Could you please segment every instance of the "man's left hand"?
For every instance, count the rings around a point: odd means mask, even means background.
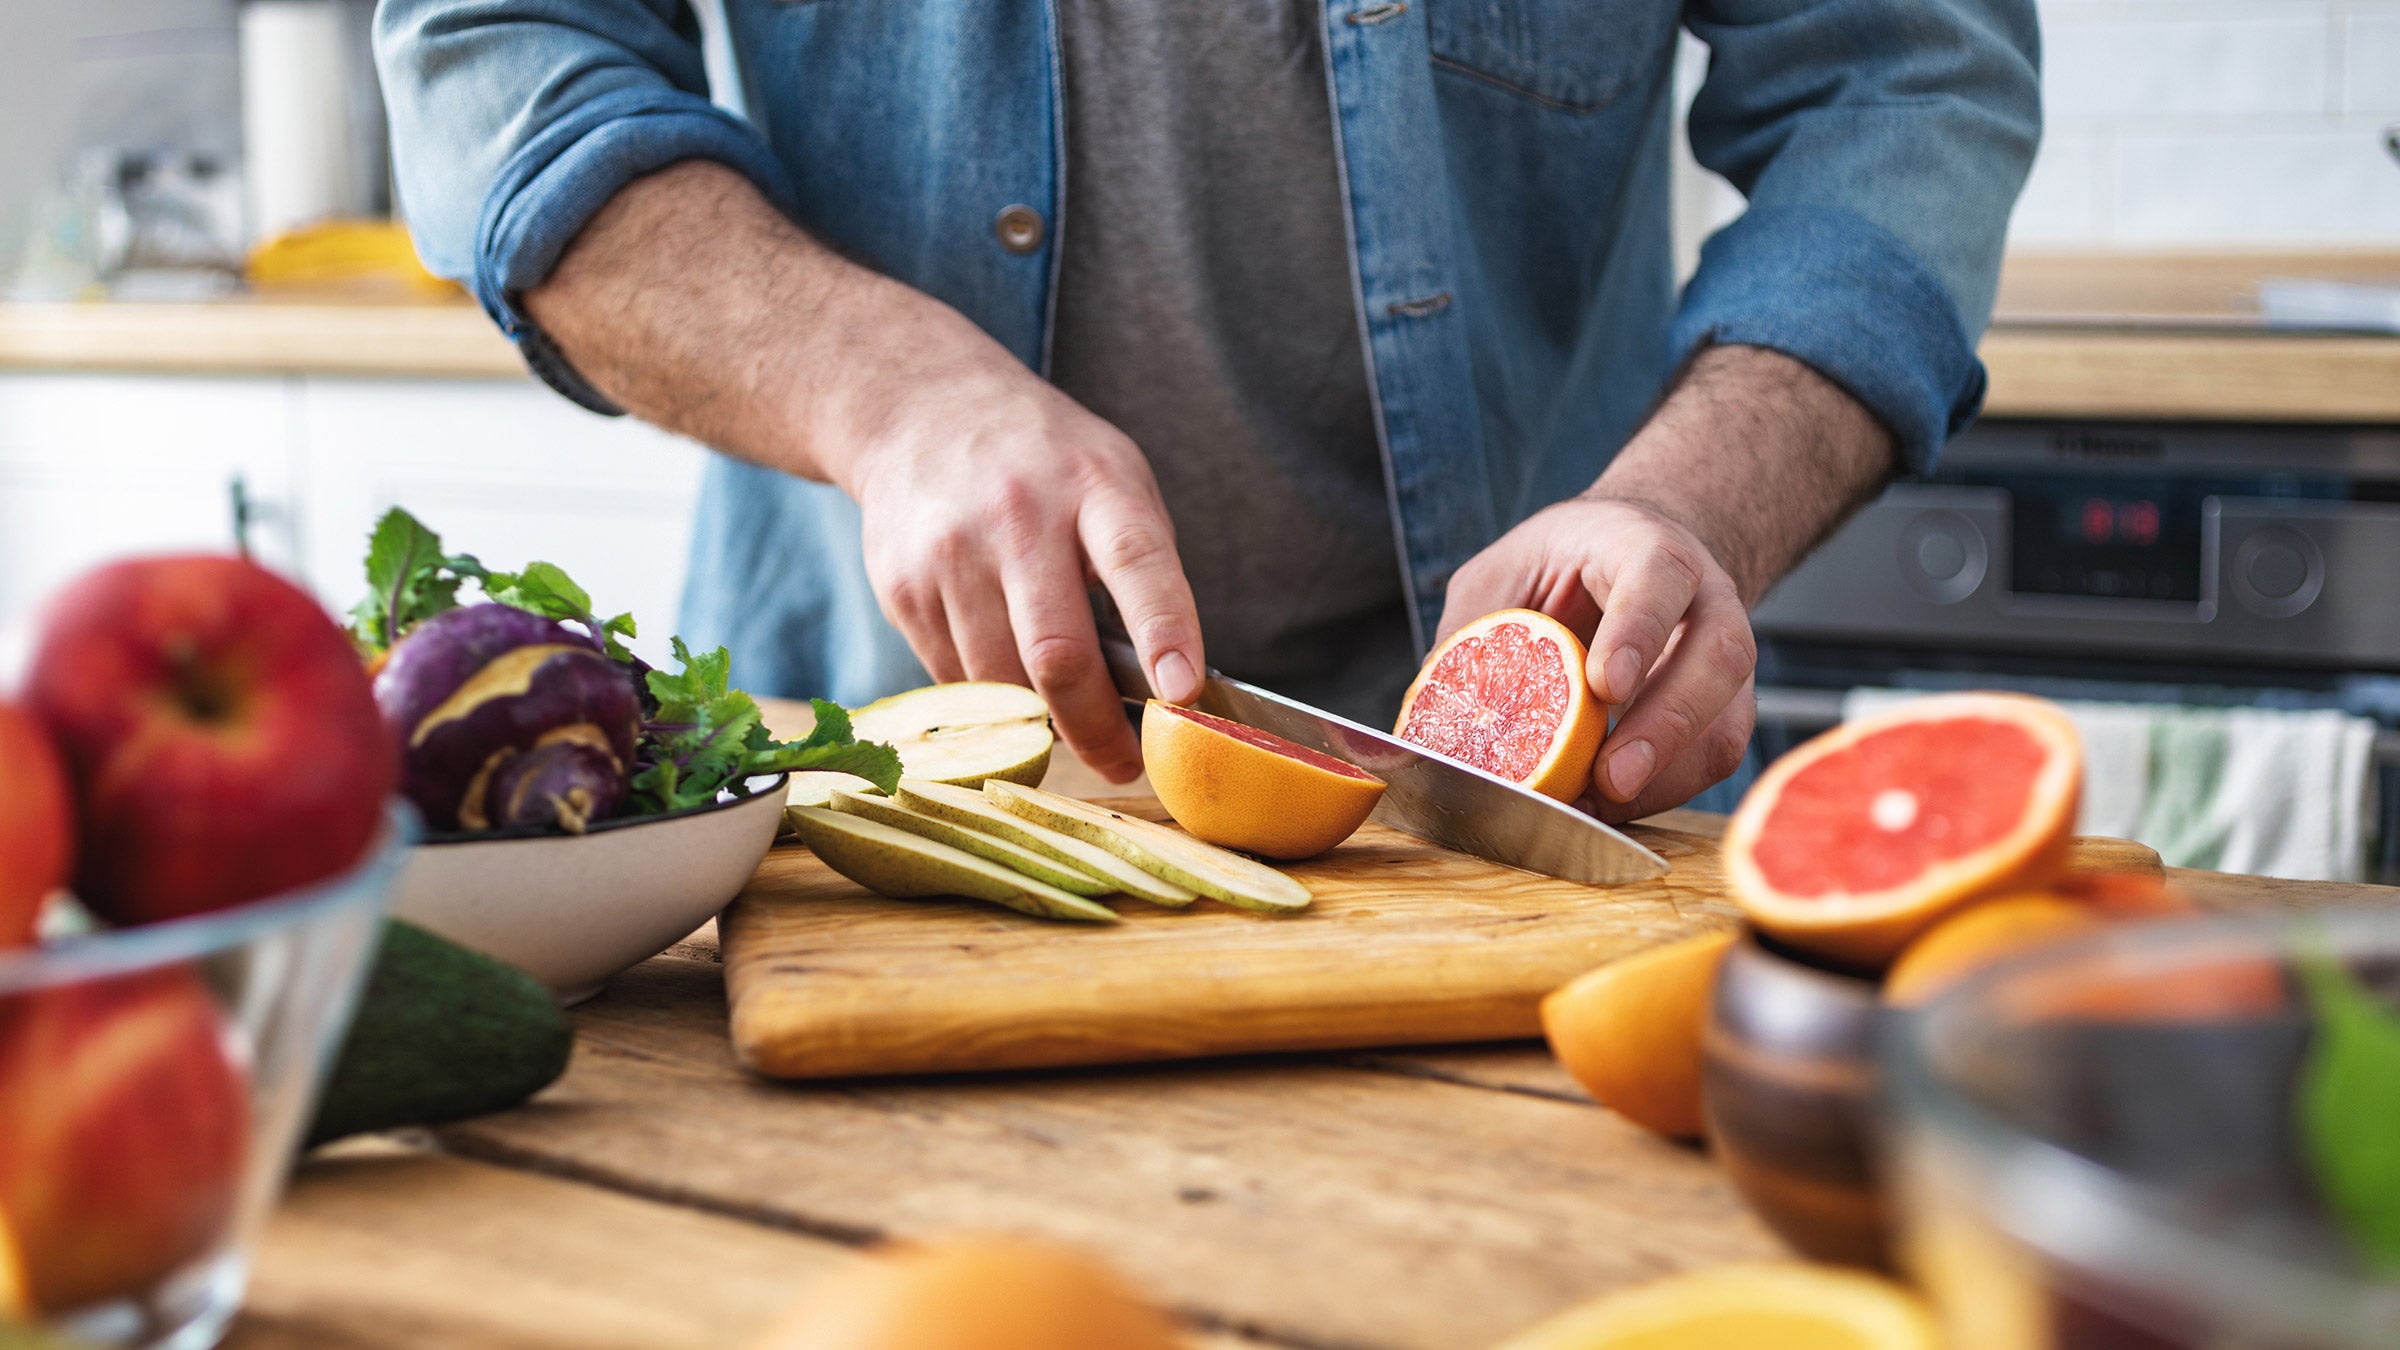
[[[1726,344],[1696,353],[1651,418],[1625,445],[1590,491],[1533,515],[1463,566],[1450,580],[1439,630],[1442,636],[1495,609],[1539,609],[1571,627],[1588,642],[1587,683],[1619,715],[1595,763],[1588,809],[1615,822],[1679,805],[1739,767],[1756,718],[1752,679],[1757,652],[1745,610],[1843,516],[1877,492],[1896,468],[1892,436],[1864,406],[1805,364],[1771,349]]]
[[[1756,715],[1751,681],[1757,650],[1736,584],[1694,532],[1647,503],[1610,497],[1596,491],[1534,514],[1460,569],[1448,586],[1440,635],[1499,608],[1532,608],[1559,619],[1587,641],[1586,680],[1596,696],[1619,711],[1594,767],[1592,809],[1605,819],[1621,822],[1677,805],[1734,771],[1746,752]]]

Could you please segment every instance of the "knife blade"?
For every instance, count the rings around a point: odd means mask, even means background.
[[[1342,759],[1386,781],[1387,789],[1370,818],[1397,830],[1504,865],[1595,886],[1656,878],[1670,870],[1666,860],[1612,827],[1568,805],[1471,766],[1432,753],[1396,737],[1211,670],[1195,707]],[[1152,693],[1131,644],[1105,635],[1101,644],[1119,693],[1132,703],[1147,700]]]

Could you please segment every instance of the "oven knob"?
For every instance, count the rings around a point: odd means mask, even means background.
[[[2275,525],[2252,531],[2237,545],[2231,570],[2232,590],[2245,609],[2266,618],[2283,618],[2299,614],[2315,601],[2324,584],[2323,555],[2313,540],[2296,531]]]
[[[1938,510],[1919,513],[1900,532],[1898,561],[1901,573],[1918,593],[1937,604],[1953,604],[1970,596],[1982,585],[1989,563],[1989,550],[1982,533],[1972,521],[1956,511]]]

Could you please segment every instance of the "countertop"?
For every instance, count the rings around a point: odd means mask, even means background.
[[[1992,378],[1985,415],[1999,417],[2085,417],[2400,424],[2400,336],[2273,332],[2257,327],[2253,291],[2261,276],[2400,276],[2400,253],[2197,255],[2023,254],[2009,258],[1993,327],[1980,348]],[[315,375],[526,379],[515,351],[471,303],[247,298],[198,304],[0,303],[0,370],[105,370],[234,375]]]
[[[1196,1350],[1344,1347],[1413,1350],[1485,1344],[1575,1300],[1680,1269],[1785,1255],[1704,1151],[1658,1141],[1591,1103],[1538,1043],[1266,1056],[1131,1068],[802,1084],[775,1084],[744,1073],[730,1053],[714,926],[621,977],[575,1013],[577,1048],[566,1078],[522,1108],[426,1132],[339,1145],[305,1162],[262,1236],[250,1302],[227,1344],[235,1350],[451,1345],[709,1347],[747,1344],[812,1279],[877,1240],[990,1228],[1047,1234],[1100,1252],[1183,1316]],[[2210,906],[2265,908],[2331,901],[2394,904],[2400,892],[2177,872],[2173,880]],[[1692,832],[1720,831],[1724,818],[1676,811],[1651,823]],[[1053,784],[1088,793],[1103,786],[1063,758]]]

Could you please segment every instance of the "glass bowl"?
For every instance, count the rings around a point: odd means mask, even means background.
[[[0,954],[0,1321],[29,1314],[81,1344],[190,1350],[214,1344],[240,1307],[252,1239],[280,1191],[332,1057],[346,1031],[380,931],[388,890],[415,833],[414,815],[396,806],[378,843],[351,872],[297,893],[191,918],[75,936]]]
[[[2302,1163],[2293,1100],[2314,1027],[2293,971],[2296,953],[2333,954],[2388,1003],[2400,989],[2400,911],[2353,910],[2267,919],[2205,919],[2139,924],[1994,966],[1920,1012],[1893,1020],[1883,1044],[1900,1223],[1899,1257],[1933,1297],[1953,1350],[2209,1347],[2213,1350],[2353,1350],[2400,1345],[2400,1281],[2374,1275],[2339,1236]]]

